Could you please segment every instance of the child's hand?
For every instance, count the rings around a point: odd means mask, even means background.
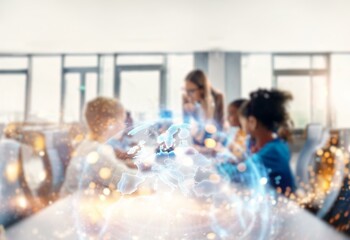
[[[195,105],[192,101],[187,95],[183,95],[183,108],[185,112],[189,113],[194,111],[195,109]]]
[[[134,153],[130,154],[127,152],[122,151],[118,149],[115,149],[115,153],[117,158],[121,160],[125,160],[134,158],[140,150],[141,149],[137,149]]]
[[[125,163],[127,167],[134,169],[138,168],[137,167],[137,165],[131,160],[133,159],[131,159],[124,160]]]
[[[184,111],[188,113],[193,112],[195,109],[195,105],[192,103],[185,103],[183,107]]]

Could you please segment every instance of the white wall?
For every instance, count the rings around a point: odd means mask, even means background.
[[[25,51],[45,52],[60,51],[178,51],[205,50],[258,51],[335,51],[350,50],[350,13],[350,1],[346,0],[243,0],[148,0],[45,0],[0,0],[0,52]]]

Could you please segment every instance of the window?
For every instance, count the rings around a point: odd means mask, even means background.
[[[25,103],[26,75],[0,75],[0,89],[2,89],[0,96],[0,123],[6,123],[16,121],[24,121]]]
[[[312,77],[306,76],[281,76],[277,78],[277,84],[279,89],[285,90],[291,92],[293,96],[293,100],[290,104],[290,112],[296,128],[304,128],[309,122],[320,123],[326,126],[327,118],[327,79],[323,76],[316,76]]]
[[[120,99],[126,110],[131,112],[131,116],[137,121],[149,120],[153,120],[158,117],[160,102],[160,71],[126,71],[121,73],[121,84]]]
[[[113,56],[111,55],[109,56],[102,56],[101,59],[101,67],[100,71],[101,77],[100,94],[101,96],[110,97],[114,97],[114,63]]]
[[[168,55],[168,63],[167,67],[168,71],[167,76],[169,93],[168,104],[168,108],[173,111],[173,115],[177,118],[182,116],[182,89],[184,85],[184,80],[186,76],[189,72],[193,70],[194,66],[194,59],[192,53],[187,55]]]
[[[271,55],[267,54],[247,54],[242,56],[242,86],[241,84],[242,90],[242,97],[248,98],[250,93],[251,92],[256,90],[259,88],[268,88],[268,89],[272,87],[272,76]]]
[[[334,114],[334,126],[338,128],[350,128],[350,110],[349,112],[350,100],[349,94],[350,86],[350,54],[334,54],[331,58],[331,63],[332,94],[333,98],[332,105],[332,110]]]
[[[32,61],[32,94],[30,120],[35,121],[48,121],[57,122],[59,121],[60,107],[61,75],[61,57],[34,57]]]
[[[27,57],[1,57],[0,60],[0,70],[4,70],[4,69],[8,70],[23,69],[27,69],[28,65],[28,61]]]
[[[92,56],[88,55],[84,56],[85,55],[80,56],[74,55],[67,55],[65,58],[65,66],[68,67],[96,67],[98,62],[98,60],[97,56],[93,55]]]
[[[64,73],[64,82],[65,86],[64,93],[64,122],[73,122],[82,120],[83,109],[86,102],[98,96],[98,66],[98,56],[65,56]]]
[[[81,73],[70,73],[65,76],[65,95],[64,118],[64,122],[71,122],[80,121],[82,117],[83,109],[84,105],[89,101],[97,97],[97,74],[93,73],[86,73],[85,75]]]
[[[274,59],[274,68],[277,69],[309,69],[311,68],[311,64],[310,57],[308,56],[275,56]]]
[[[327,125],[328,105],[328,101],[327,103],[329,96],[328,90],[327,77],[325,76],[313,76],[311,80],[311,86],[312,90],[311,91],[312,97],[311,101],[312,105],[311,110],[311,117],[313,120],[313,122],[317,122],[322,124],[325,126]]]
[[[84,88],[85,94],[85,103],[91,100],[92,100],[98,96],[98,87],[97,74],[95,73],[88,73],[87,75],[86,73],[85,86],[85,90]]]
[[[275,81],[275,87],[291,92],[293,96],[293,100],[290,105],[290,109],[291,117],[297,129],[304,129],[308,123],[320,123],[325,126],[327,125],[329,113],[328,106],[329,99],[328,88],[328,55],[315,54],[293,55],[292,54],[286,55],[277,54],[273,57],[274,69],[273,73]]]
[[[293,96],[293,100],[290,105],[290,109],[289,110],[293,120],[295,128],[304,128],[311,120],[311,101],[310,103],[311,95],[311,84],[309,76],[282,76],[277,79],[278,89],[289,91]],[[300,89],[304,89],[301,92]]]
[[[165,107],[171,110],[175,118],[180,118],[182,115],[182,93],[181,91],[186,74],[193,69],[194,61],[192,53],[183,55],[171,55],[165,56],[161,55],[129,56],[125,55],[117,56],[118,78],[120,78],[120,98],[127,110],[131,111],[135,120],[138,121],[153,119],[152,120],[159,118],[159,110]],[[161,103],[166,102],[166,106]],[[161,85],[164,80],[164,86]],[[142,99],[142,105],[139,99]],[[165,95],[162,91],[166,91]]]
[[[80,80],[80,75],[77,73],[67,74],[65,78],[66,83],[65,84],[65,94],[64,117],[64,121],[67,122],[72,122],[79,121],[80,119],[80,110],[81,102],[80,95],[81,91]]]
[[[163,64],[164,60],[164,56],[160,55],[118,55],[117,58],[117,64],[120,65],[147,65],[151,64],[154,65]]]
[[[135,120],[139,121],[158,118],[160,109],[165,108],[172,111],[174,118],[182,118],[182,89],[186,74],[194,68],[193,54],[175,54],[135,55],[117,54],[115,60],[113,54],[100,55],[100,75],[98,79],[98,67],[99,59],[97,55],[75,55],[65,54],[64,59],[64,66],[62,66],[62,55],[32,56],[31,75],[32,82],[30,92],[29,121],[52,122],[58,122],[63,112],[63,121],[68,122],[80,121],[84,104],[99,95],[110,97],[115,97],[115,67],[122,66],[118,71],[120,83],[120,98],[125,107],[133,113]],[[0,107],[0,117],[2,121],[23,121],[26,110],[26,73],[28,66],[28,56],[0,58],[0,70],[24,70],[17,74],[5,75],[0,75],[0,88],[8,90],[2,92]],[[61,89],[62,69],[63,73],[64,89]],[[61,91],[64,104],[61,110]],[[143,99],[142,105],[139,99]]]
[[[315,55],[313,56],[312,57],[312,68],[315,69],[326,69],[327,67],[327,60],[325,56],[319,55]]]

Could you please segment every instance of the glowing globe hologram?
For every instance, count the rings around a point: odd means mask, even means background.
[[[266,184],[260,183],[263,176],[254,162],[248,159],[236,167],[231,167],[238,179],[225,176],[225,172],[220,171],[216,161],[201,154],[190,144],[190,126],[186,124],[171,125],[166,132],[154,135],[155,141],[144,140],[150,137],[148,129],[154,125],[147,124],[138,127],[129,132],[130,135],[137,135],[138,143],[129,149],[129,153],[136,154],[133,160],[138,168],[134,173],[126,172],[121,174],[119,181],[110,183],[111,191],[98,191],[94,189],[82,189],[75,197],[76,209],[85,205],[100,206],[99,210],[95,211],[96,216],[91,216],[91,211],[76,211],[76,219],[82,239],[90,239],[87,237],[93,235],[100,239],[180,239],[264,239],[268,237],[271,231],[270,205],[271,201],[266,195]]]

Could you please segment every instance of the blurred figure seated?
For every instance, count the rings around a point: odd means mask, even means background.
[[[68,130],[68,133],[72,146],[75,148],[84,140],[88,131],[88,130],[84,124],[78,122],[75,122],[71,123],[64,127]]]
[[[296,184],[289,163],[291,156],[289,148],[286,142],[277,135],[278,129],[289,119],[285,104],[293,97],[288,93],[276,90],[260,90],[251,93],[249,101],[241,107],[242,119],[242,124],[248,133],[254,141],[250,141],[248,145],[248,149],[250,157],[256,164],[260,165],[265,169],[268,179],[268,184],[276,189],[280,193],[288,195],[296,190]],[[232,173],[238,173],[234,170],[237,166],[227,163],[218,167],[220,171],[227,174],[233,179]]]
[[[294,121],[293,123],[292,119],[289,119],[283,123],[279,128],[277,132],[278,136],[282,139],[289,143],[293,143],[293,135],[292,130],[294,127]]]
[[[32,213],[35,209],[33,196],[25,177],[23,166],[23,162],[29,159],[31,152],[29,148],[12,139],[5,139],[9,137],[5,131],[6,138],[0,139],[0,172],[2,173],[0,177],[0,224],[7,226]]]
[[[115,188],[121,177],[124,172],[130,172],[134,173],[134,170],[127,168],[123,161],[117,158],[112,147],[105,142],[112,137],[115,137],[117,133],[121,133],[125,126],[125,112],[123,107],[119,101],[115,99],[102,97],[99,97],[87,103],[85,111],[85,118],[89,131],[88,135],[81,143],[76,150],[68,167],[65,180],[61,190],[61,197],[79,190],[87,188],[93,185],[94,189],[99,188],[103,189],[104,187]]]
[[[242,117],[240,112],[240,108],[248,101],[245,99],[238,99],[236,100],[231,102],[228,107],[228,120],[231,130],[228,135],[232,136],[232,138],[231,142],[227,145],[232,154],[238,158],[239,159],[241,159],[244,152],[246,152],[246,143],[247,135],[245,131],[244,131],[240,122],[240,117]]]
[[[253,151],[253,159],[262,164],[266,169],[269,180],[268,181],[270,185],[276,188],[278,192],[288,194],[295,191],[296,187],[294,179],[289,163],[291,156],[289,148],[286,142],[277,135],[278,130],[289,118],[285,104],[293,98],[289,93],[276,90],[258,90],[250,94],[250,99],[242,111],[242,113],[247,119],[247,131],[255,140],[255,145]]]

